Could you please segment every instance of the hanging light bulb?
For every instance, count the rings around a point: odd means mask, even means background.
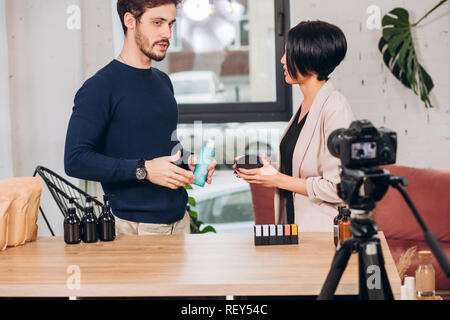
[[[212,17],[215,13],[214,2],[214,0],[210,0],[210,14]]]
[[[190,19],[196,21],[201,21],[209,17],[210,7],[209,0],[187,0],[184,5],[183,8],[185,15]]]
[[[232,12],[233,14],[233,11],[232,0],[228,0],[227,12],[231,14]]]

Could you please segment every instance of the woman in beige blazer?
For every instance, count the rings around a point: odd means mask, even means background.
[[[349,105],[343,94],[337,91],[328,76],[345,57],[347,46],[345,35],[338,27],[321,21],[302,22],[290,30],[287,37],[285,53],[281,60],[285,73],[285,82],[294,85],[298,85],[304,97],[301,105],[291,119],[282,137],[280,145],[279,164],[274,167],[262,156],[264,166],[259,169],[248,170],[240,169],[235,174],[248,182],[275,188],[275,224],[294,223],[294,218],[300,232],[316,231],[333,232],[333,219],[337,214],[337,206],[343,202],[337,195],[337,185],[340,181],[339,168],[340,160],[331,155],[327,147],[327,139],[331,132],[339,128],[348,128],[354,117]]]

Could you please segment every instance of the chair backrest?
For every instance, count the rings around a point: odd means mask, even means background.
[[[274,208],[274,193],[275,189],[266,187],[256,184],[250,184],[250,187],[252,196],[252,200],[254,215],[255,225],[265,224],[271,224],[275,223]]]
[[[77,215],[81,218],[83,215],[85,210],[87,197],[93,197],[51,170],[41,166],[37,166],[36,169],[36,173],[43,179],[64,217],[67,215],[69,204],[69,198],[77,198],[74,202],[77,211]],[[98,218],[99,214],[100,216],[102,203],[98,200],[94,198],[93,201],[94,212]]]

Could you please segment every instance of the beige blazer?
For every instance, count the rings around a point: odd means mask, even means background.
[[[295,193],[294,197],[295,223],[298,224],[299,232],[333,232],[333,219],[337,214],[337,206],[343,202],[337,195],[337,185],[340,181],[339,170],[340,160],[331,155],[327,147],[327,140],[330,133],[339,128],[347,128],[354,119],[353,113],[344,95],[335,89],[330,79],[319,91],[315,98],[295,147],[292,162],[293,176],[299,178],[305,178],[308,196]],[[274,199],[275,221],[278,225],[286,223],[286,205],[284,200],[276,189]],[[283,138],[295,118],[294,114],[282,136]]]

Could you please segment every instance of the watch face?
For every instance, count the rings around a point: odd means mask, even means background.
[[[137,168],[136,172],[136,176],[138,180],[144,180],[146,177],[146,172],[144,168]]]

